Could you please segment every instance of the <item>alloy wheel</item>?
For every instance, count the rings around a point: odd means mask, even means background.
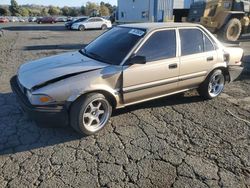
[[[222,74],[217,74],[213,76],[209,83],[208,88],[209,94],[212,96],[210,97],[215,97],[217,96],[223,91],[225,82],[224,77]]]
[[[86,129],[92,132],[94,132],[100,129],[105,125],[109,118],[109,111],[107,101],[101,98],[97,99],[96,99],[89,103],[85,109],[83,115],[83,123]]]

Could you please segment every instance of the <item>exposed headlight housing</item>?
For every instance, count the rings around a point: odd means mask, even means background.
[[[55,102],[53,98],[47,95],[43,94],[33,94],[29,91],[27,91],[27,96],[29,100],[32,105],[39,105],[39,106],[51,104]]]

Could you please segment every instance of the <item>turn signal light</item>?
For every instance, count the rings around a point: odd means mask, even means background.
[[[49,102],[51,100],[50,97],[46,96],[43,96],[39,98],[40,102],[45,103]]]

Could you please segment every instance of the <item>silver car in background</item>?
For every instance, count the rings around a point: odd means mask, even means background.
[[[36,120],[40,123],[46,124],[49,122],[53,124],[69,124],[77,131],[85,135],[90,135],[99,131],[107,124],[113,109],[121,108],[138,103],[186,91],[192,89],[197,89],[202,97],[206,99],[213,99],[222,93],[226,82],[230,82],[237,78],[243,69],[241,60],[243,56],[243,50],[239,48],[226,48],[208,31],[202,26],[194,24],[160,23],[147,23],[143,24],[133,24],[118,26],[106,32],[81,50],[45,58],[23,64],[19,69],[17,75],[11,79],[12,90],[16,93],[21,102],[22,107]]]
[[[104,30],[112,27],[112,25],[111,21],[105,19],[100,17],[92,17],[90,18],[89,18],[81,22],[77,22],[72,24],[71,29],[73,30],[77,30],[82,31],[88,29],[100,29]]]

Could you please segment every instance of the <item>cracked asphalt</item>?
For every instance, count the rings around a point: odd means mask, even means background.
[[[250,73],[246,71],[237,81],[226,86],[224,93],[216,99],[207,101],[202,100],[194,90],[180,95],[176,95],[129,107],[115,112],[106,128],[96,135],[88,137],[81,137],[69,127],[59,128],[45,128],[39,127],[22,112],[16,99],[10,88],[9,79],[16,73],[18,66],[26,61],[68,51],[76,50],[88,43],[103,32],[101,31],[89,31],[81,32],[65,31],[61,25],[44,25],[40,26],[32,25],[17,26],[7,25],[4,38],[0,38],[0,187],[109,187],[120,188],[135,187],[212,188],[250,188],[250,124],[246,121],[250,121]],[[240,44],[245,50],[245,61],[249,59],[250,49],[250,42],[243,40]]]

